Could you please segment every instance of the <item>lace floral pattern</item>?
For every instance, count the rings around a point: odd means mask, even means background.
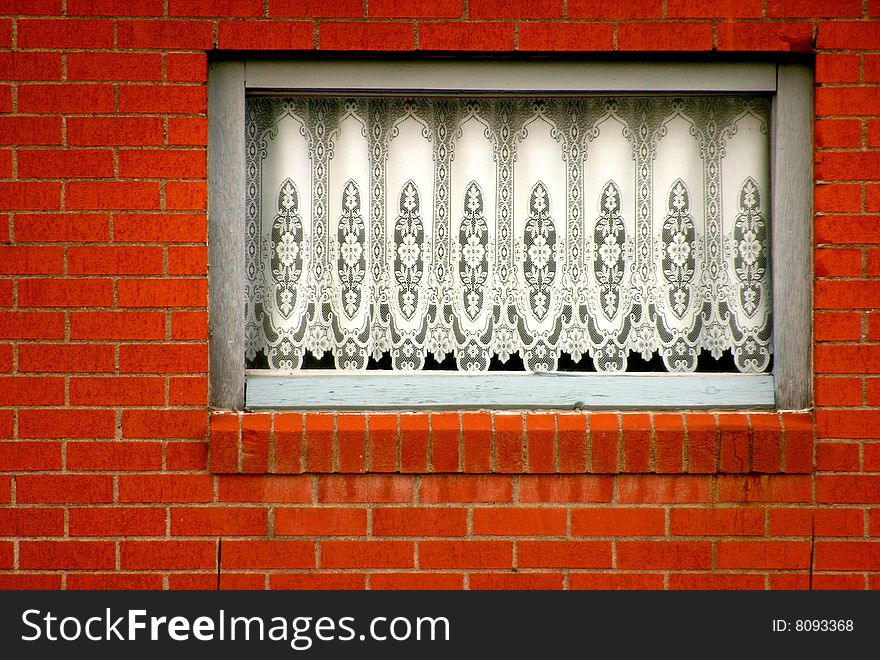
[[[772,356],[769,223],[765,201],[769,192],[769,101],[763,97],[686,97],[554,98],[249,98],[247,103],[246,360],[262,354],[271,369],[299,369],[305,356],[330,354],[337,369],[360,370],[388,356],[393,370],[423,370],[428,355],[439,361],[451,355],[460,371],[484,371],[517,355],[529,371],[555,371],[564,353],[576,361],[588,355],[597,371],[626,371],[629,355],[660,356],[667,371],[695,371],[701,351],[718,358],[728,350],[739,372],[765,372]]]

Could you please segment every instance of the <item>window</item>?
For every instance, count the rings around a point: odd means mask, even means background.
[[[210,74],[209,192],[211,239],[211,335],[212,403],[223,406],[325,408],[499,407],[802,408],[809,403],[809,71],[796,65],[746,65],[435,62],[327,62],[216,63]]]

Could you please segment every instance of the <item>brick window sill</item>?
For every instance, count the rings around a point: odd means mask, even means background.
[[[221,411],[210,414],[210,456],[212,473],[224,474],[381,473],[429,474],[573,474],[582,473],[605,474],[646,473],[669,474],[809,474],[813,469],[815,424],[812,413],[743,412],[649,413],[444,412],[430,413],[299,413],[273,412],[249,413]]]

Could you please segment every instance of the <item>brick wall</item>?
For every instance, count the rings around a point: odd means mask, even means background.
[[[626,588],[880,588],[880,1],[874,0],[182,0],[0,0],[0,587],[9,588]],[[692,52],[709,61],[724,53],[815,55],[815,411],[790,415],[731,413],[310,415],[210,413],[207,406],[206,154],[206,63],[212,50],[520,52]]]

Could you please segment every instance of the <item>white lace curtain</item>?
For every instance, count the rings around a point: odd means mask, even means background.
[[[717,358],[729,349],[739,372],[766,371],[772,354],[769,255],[769,100],[760,96],[664,97],[600,98],[304,98],[250,97],[247,102],[246,360],[263,353],[271,369],[300,369],[307,351],[319,358],[331,351],[337,369],[365,369],[369,359],[389,354],[394,370],[422,370],[428,353],[441,360],[451,353],[461,371],[486,371],[494,357],[504,362],[517,353],[529,371],[554,371],[563,352],[577,361],[589,355],[597,371],[625,371],[630,351],[648,359],[658,353],[668,371],[695,371],[702,350]]]

